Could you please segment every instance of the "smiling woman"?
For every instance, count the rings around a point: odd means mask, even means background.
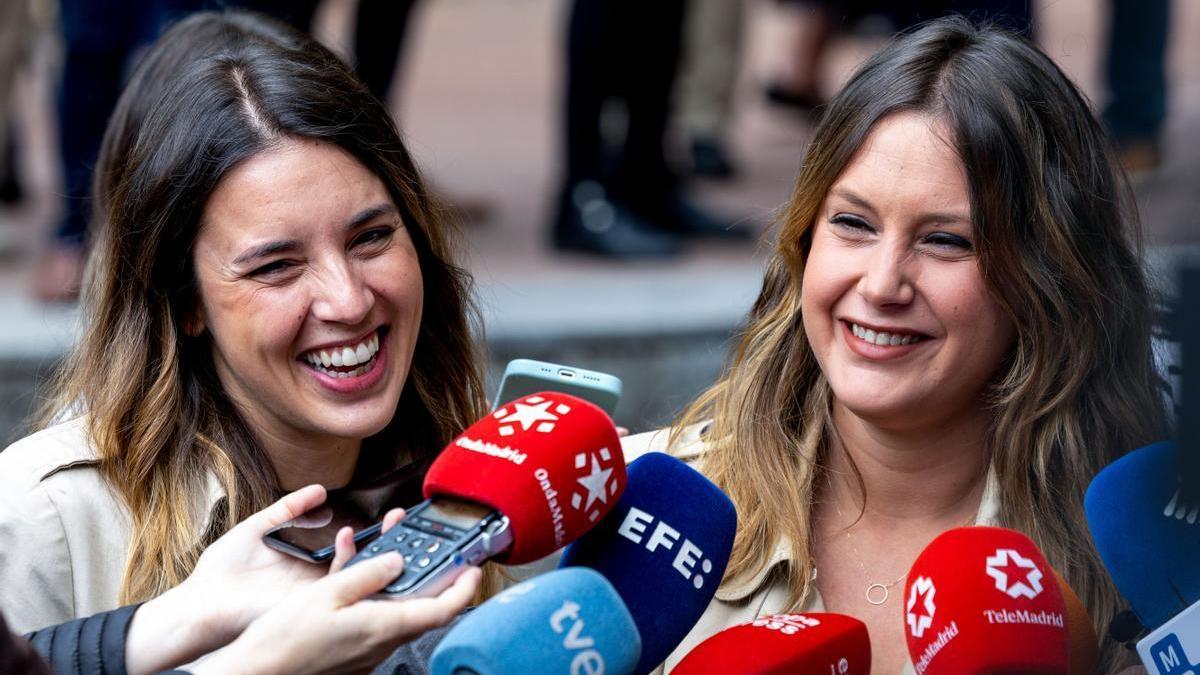
[[[207,544],[290,489],[313,483],[339,488],[396,469],[423,470],[423,462],[484,411],[468,276],[454,264],[449,237],[386,110],[333,54],[306,37],[252,14],[207,14],[187,18],[161,38],[138,66],[110,122],[97,170],[95,240],[84,296],[85,331],[58,374],[38,431],[0,453],[0,538],[8,552],[30,550],[26,564],[8,558],[0,571],[0,602],[11,625],[22,632],[159,595],[184,579]]]
[[[823,113],[780,221],[763,286],[725,371],[714,386],[686,410],[672,430],[627,438],[626,456],[663,448],[689,458],[734,500],[739,528],[722,586],[698,624],[666,662],[668,670],[701,641],[728,626],[783,612],[828,610],[864,620],[870,633],[872,674],[913,672],[904,636],[902,584],[917,555],[943,531],[971,523],[1015,528],[1029,534],[1084,602],[1101,636],[1121,604],[1086,533],[1082,496],[1091,477],[1114,458],[1166,434],[1163,397],[1150,346],[1151,301],[1140,263],[1140,233],[1128,189],[1084,98],[1049,58],[1022,37],[951,16],[899,36],[862,66]],[[1109,672],[1129,657],[1109,639],[1102,647],[1100,672]]]

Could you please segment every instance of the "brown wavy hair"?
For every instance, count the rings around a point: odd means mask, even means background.
[[[1121,603],[1090,541],[1082,505],[1084,488],[1098,470],[1124,453],[1167,434],[1162,384],[1151,351],[1152,300],[1141,265],[1140,228],[1128,184],[1113,159],[1109,142],[1079,91],[1048,57],[1023,38],[994,27],[978,27],[957,16],[933,21],[898,37],[867,61],[825,110],[804,158],[791,200],[781,214],[775,246],[759,295],[721,378],[677,420],[674,439],[684,427],[711,419],[703,468],[733,499],[739,514],[739,529],[725,579],[734,579],[762,569],[772,548],[762,544],[788,538],[797,564],[788,571],[793,607],[813,591],[812,506],[832,444],[831,392],[806,339],[801,318],[801,281],[818,209],[831,186],[881,118],[902,111],[918,111],[946,122],[966,171],[981,274],[995,299],[1016,328],[1015,340],[988,392],[987,451],[999,484],[1002,524],[1028,533],[1084,601],[1101,636]],[[1104,668],[1113,668],[1118,657],[1110,641],[1104,656]]]
[[[279,486],[273,465],[216,379],[208,336],[188,337],[183,326],[198,303],[192,252],[205,204],[222,177],[241,162],[288,138],[313,139],[346,150],[384,182],[416,247],[424,286],[424,308],[410,371],[391,425],[365,442],[357,473],[387,469],[405,455],[415,462],[430,457],[485,410],[479,354],[474,346],[482,331],[469,294],[471,277],[453,262],[452,230],[430,198],[388,112],[332,53],[303,34],[258,15],[233,12],[196,14],[174,26],[149,51],[123,93],[104,140],[96,174],[95,238],[83,295],[85,331],[53,381],[52,396],[40,415],[41,425],[84,413],[102,474],[127,505],[133,523],[120,600],[126,603],[150,598],[181,582],[190,572],[203,546],[279,496]],[[227,495],[215,520],[196,506],[210,476],[215,476]]]

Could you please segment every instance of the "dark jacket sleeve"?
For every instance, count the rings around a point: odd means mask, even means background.
[[[33,646],[49,663],[54,672],[60,675],[125,675],[125,641],[130,622],[138,605],[130,605],[113,610],[34,631],[26,636]]]

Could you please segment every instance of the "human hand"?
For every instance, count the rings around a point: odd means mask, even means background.
[[[207,548],[200,557],[191,575],[178,586],[141,606],[132,619],[126,644],[126,665],[130,675],[153,672],[186,662],[220,647],[237,637],[247,625],[283,599],[310,585],[325,574],[325,567],[301,560],[267,547],[261,540],[265,532],[323,504],[326,490],[320,485],[312,485],[292,493],[240,523]],[[352,538],[339,544],[338,553],[344,560],[354,555]]]
[[[374,600],[366,597],[387,585],[403,570],[403,563],[400,554],[391,552],[330,575],[289,597],[250,625],[234,642],[203,659],[189,669],[195,675],[210,673],[286,673],[293,674],[366,671],[392,653],[397,646],[450,621],[472,600],[480,583],[481,571],[473,567],[466,569],[453,584],[436,597]]]

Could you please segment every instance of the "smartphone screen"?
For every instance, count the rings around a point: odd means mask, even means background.
[[[264,537],[264,541],[273,548],[315,562],[327,560],[333,557],[336,533],[342,528],[348,526],[354,530],[356,545],[370,539],[378,534],[382,517],[388,510],[398,507],[411,507],[422,500],[420,488],[429,461],[416,466],[404,467],[366,485],[333,490],[329,490],[324,504],[269,532]]]

